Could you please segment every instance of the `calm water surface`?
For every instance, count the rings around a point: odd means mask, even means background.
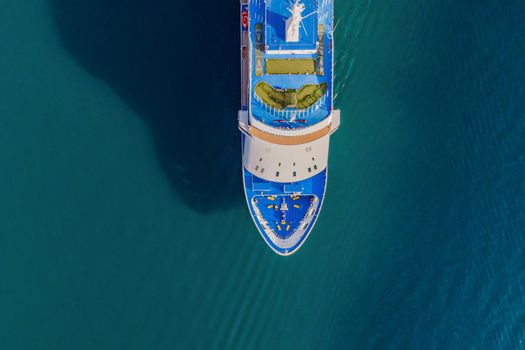
[[[332,141],[328,195],[316,229],[298,254],[286,259],[273,254],[260,238],[243,203],[236,111],[239,102],[238,41],[238,3],[234,0],[199,2],[156,0],[0,0],[0,349],[525,349],[525,1],[432,1],[336,0],[337,105],[343,112],[343,124]]]

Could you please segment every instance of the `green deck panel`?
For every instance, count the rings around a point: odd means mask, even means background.
[[[313,105],[323,96],[327,89],[327,83],[308,85],[302,86],[299,90],[291,89],[281,90],[283,89],[277,89],[265,82],[261,82],[256,85],[255,90],[256,95],[267,105],[278,110],[283,110],[287,108],[296,108],[300,110],[307,109]]]
[[[266,73],[269,74],[316,74],[316,61],[313,59],[266,59]]]

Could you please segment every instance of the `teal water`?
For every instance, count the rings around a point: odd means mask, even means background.
[[[337,33],[337,105],[343,112],[343,125],[332,140],[328,196],[314,232],[297,255],[282,259],[267,248],[254,227],[242,200],[239,139],[235,117],[238,104],[238,1],[192,3],[187,1],[1,0],[0,19],[0,349],[525,349],[525,3],[521,1],[394,1],[366,0],[336,1]]]

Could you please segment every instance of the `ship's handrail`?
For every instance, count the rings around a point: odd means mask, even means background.
[[[316,210],[319,204],[319,200],[315,195],[314,198],[308,209],[307,214],[299,224],[297,228],[289,235],[284,238],[280,236],[271,228],[269,226],[267,222],[264,218],[254,200],[252,198],[252,206],[254,210],[255,214],[257,218],[264,230],[267,235],[274,244],[281,249],[289,249],[294,247],[302,238],[306,232],[306,230],[312,221],[315,217]]]
[[[290,122],[297,120],[307,120],[311,116],[313,112],[321,109],[329,111],[326,101],[328,97],[328,94],[324,94],[318,101],[308,108],[303,110],[293,109],[279,110],[265,103],[259,96],[255,94],[253,98],[263,110],[276,119],[283,120]]]

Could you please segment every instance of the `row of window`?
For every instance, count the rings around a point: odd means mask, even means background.
[[[255,166],[255,171],[259,171],[259,167],[260,169],[261,174],[264,173],[265,168],[258,165]],[[307,167],[308,173],[311,173],[312,171],[312,167]],[[280,176],[280,171],[276,171],[276,172],[275,176],[278,177]],[[294,176],[292,177],[296,177],[297,173],[296,171],[293,171],[292,175]],[[318,168],[316,164],[314,164],[313,167],[314,170],[317,170]],[[312,158],[312,162],[315,162],[315,158],[313,156]],[[258,162],[262,162],[263,158],[261,157]],[[280,162],[279,161],[278,166],[281,167],[282,163]],[[296,165],[295,161],[293,164],[294,168]]]
[[[257,166],[256,164],[255,171],[259,171],[259,167],[260,169],[261,174],[264,173],[265,168],[261,167],[261,169],[258,164]],[[312,167],[308,167],[308,173],[311,173],[312,171]],[[292,175],[294,176],[292,177],[296,177],[297,173],[296,171],[293,171]],[[313,167],[314,170],[317,170],[318,168],[316,164],[314,164]],[[277,171],[275,175],[277,177],[279,177],[280,173],[280,171]]]

